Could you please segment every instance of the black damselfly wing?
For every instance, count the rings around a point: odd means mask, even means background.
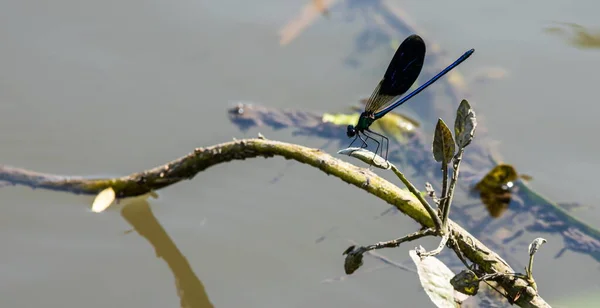
[[[382,80],[379,83],[373,92],[365,107],[365,111],[374,113],[380,111],[393,102],[400,96],[408,91],[417,79],[422,69],[426,51],[426,47],[424,41],[420,36],[413,34],[406,38],[398,48],[387,69]]]

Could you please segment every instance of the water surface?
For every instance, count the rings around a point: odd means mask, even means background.
[[[348,105],[369,95],[394,51],[379,47],[359,55],[353,53],[356,38],[369,24],[341,2],[331,9],[330,18],[320,18],[285,47],[279,45],[278,31],[301,11],[307,1],[71,1],[4,1],[0,4],[0,163],[58,174],[110,176],[122,175],[160,165],[193,149],[256,134],[257,130],[243,134],[228,121],[226,111],[236,100],[249,100],[275,107],[325,111],[345,111]],[[357,189],[313,169],[276,158],[234,162],[209,169],[191,180],[160,191],[160,198],[127,209],[117,206],[102,214],[90,213],[91,197],[14,187],[2,188],[0,218],[3,254],[0,307],[105,307],[109,306],[146,307],[330,307],[398,306],[425,307],[431,306],[415,275],[389,266],[338,282],[321,283],[343,275],[342,253],[352,240],[363,244],[390,239],[414,231],[417,225],[401,214],[372,219],[390,206]],[[477,53],[459,69],[467,78],[489,67],[499,67],[507,71],[507,77],[469,86],[470,99],[490,137],[500,141],[499,150],[505,160],[534,177],[533,188],[556,201],[577,201],[594,206],[599,201],[593,185],[600,166],[596,161],[598,120],[594,83],[600,64],[598,50],[579,50],[542,30],[553,21],[569,21],[600,28],[594,17],[600,6],[595,1],[558,1],[448,2],[408,0],[399,4],[423,30],[423,38],[438,43],[452,59],[472,47]],[[551,302],[597,284],[597,263],[587,255],[568,253],[555,260],[554,255],[562,248],[561,238],[544,235],[550,242],[536,258],[535,274],[543,296]],[[318,147],[324,140],[292,136],[288,130],[260,131],[269,138]],[[409,264],[408,247],[381,252],[391,259]],[[600,226],[600,210],[595,206],[579,214],[590,224]],[[568,285],[553,283],[565,276],[578,278]],[[367,258],[365,268],[376,268],[383,264]],[[433,249],[437,241],[427,240],[418,243]],[[360,60],[357,66],[348,64],[348,56]],[[514,257],[525,263],[526,251]],[[271,180],[281,172],[286,175],[272,184]],[[327,241],[314,243],[326,233]],[[338,148],[324,149],[333,154]]]

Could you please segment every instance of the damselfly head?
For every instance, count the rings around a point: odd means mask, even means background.
[[[348,125],[347,130],[347,136],[350,138],[354,137],[356,134],[356,130],[354,126],[352,125]]]

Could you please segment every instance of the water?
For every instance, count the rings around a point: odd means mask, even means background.
[[[368,25],[357,13],[351,23],[343,5],[332,8],[330,20],[320,17],[287,46],[279,46],[278,30],[301,11],[307,1],[118,1],[59,1],[0,1],[0,19],[0,163],[45,172],[72,175],[118,176],[153,167],[188,153],[191,149],[244,137],[227,119],[226,109],[236,100],[251,100],[275,107],[323,111],[346,111],[348,104],[369,95],[388,62],[390,51],[379,48],[360,54],[350,54],[358,34]],[[92,197],[6,186],[0,196],[0,220],[3,254],[0,305],[4,307],[71,307],[78,306],[179,307],[177,288],[187,291],[183,297],[188,307],[215,307],[392,306],[430,307],[415,274],[391,267],[357,275],[341,282],[321,283],[344,274],[342,253],[350,244],[350,239],[362,244],[395,238],[416,229],[416,224],[400,214],[374,219],[389,206],[334,178],[298,164],[289,164],[281,159],[258,159],[215,166],[189,181],[159,191],[160,198],[124,211],[119,205],[100,215],[89,212]],[[470,100],[493,138],[501,142],[499,149],[505,161],[534,176],[533,188],[554,200],[597,204],[593,175],[600,171],[594,134],[597,129],[594,78],[599,65],[597,50],[581,51],[542,31],[552,21],[571,21],[594,28],[598,3],[590,0],[571,6],[568,1],[482,3],[478,1],[447,4],[443,1],[408,1],[396,4],[404,9],[432,41],[438,43],[453,58],[474,47],[477,53],[458,69],[468,77],[489,66],[506,69],[508,77],[469,87]],[[553,255],[561,249],[561,238],[542,235],[550,241],[536,257],[535,273],[542,296],[551,302],[575,294],[586,286],[597,286],[596,263],[589,256],[568,253],[556,260]],[[269,138],[318,147],[325,141],[291,136],[289,131],[260,131]],[[577,215],[596,227],[600,225],[600,209],[593,207]],[[381,253],[398,262],[407,262],[409,246]],[[552,282],[568,274],[578,280],[567,285]],[[435,239],[418,242],[429,249],[437,245]],[[365,269],[382,265],[367,257]],[[272,185],[271,180],[283,171],[286,175]],[[525,263],[526,252],[515,257]],[[326,241],[314,243],[326,233]]]

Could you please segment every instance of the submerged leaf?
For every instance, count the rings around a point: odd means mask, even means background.
[[[495,167],[483,177],[483,179],[476,184],[475,187],[480,193],[480,198],[485,205],[490,215],[495,218],[500,217],[509,207],[512,197],[512,188],[514,184],[513,182],[519,178],[516,170],[513,166],[506,164],[500,164]]]
[[[504,191],[508,187],[512,186],[512,182],[518,179],[518,174],[516,170],[512,165],[506,164],[500,164],[496,166],[484,176],[482,180],[475,185],[475,188],[481,191]]]
[[[391,168],[391,164],[380,156],[364,148],[360,148],[352,147],[353,148],[348,148],[338,151],[338,154],[342,154],[354,157],[368,164],[372,165],[381,169],[387,170]]]
[[[422,259],[418,256],[416,250],[410,250],[409,254],[416,266],[420,281],[423,288],[433,303],[438,307],[460,307],[459,303],[465,300],[468,297],[455,291],[450,281],[454,277],[454,273],[443,263],[439,259],[430,256]]]
[[[359,113],[349,114],[336,114],[324,113],[322,117],[322,121],[325,122],[329,122],[338,125],[352,125],[356,124],[359,119],[360,115]]]
[[[420,127],[420,122],[415,119],[408,116],[408,115],[397,112],[393,110],[390,112],[384,117],[375,122],[374,123],[374,124],[389,117],[394,118],[396,122],[397,121],[399,126],[409,126]],[[352,109],[355,111],[360,112],[364,111],[364,106],[365,106],[369,99],[365,98],[360,100],[360,101],[363,106],[363,107],[353,107]]]
[[[467,100],[463,99],[460,104],[457,113],[455,121],[455,131],[456,143],[458,147],[463,148],[470,144],[473,138],[475,130],[477,125],[475,112],[473,110]]]
[[[389,114],[375,122],[371,125],[371,129],[381,133],[392,138],[399,143],[406,144],[409,140],[408,136],[413,135],[418,125],[415,125],[414,122],[408,120],[404,117],[400,115],[393,115]]]
[[[487,210],[491,217],[498,218],[502,216],[509,207],[512,200],[512,195],[511,191],[507,190],[503,190],[499,191],[481,191],[479,195],[482,202],[486,207]]]
[[[92,207],[92,211],[96,213],[98,213],[102,212],[112,204],[115,199],[115,193],[111,186],[109,187],[100,192],[96,197],[93,203]]]
[[[296,38],[299,34],[316,21],[320,14],[327,16],[329,13],[329,8],[338,0],[313,0],[305,5],[304,7],[293,20],[289,21],[279,32],[280,38],[280,45],[287,45]]]
[[[578,24],[574,23],[565,23],[560,22],[556,23],[563,27],[548,27],[544,29],[546,33],[549,33],[561,36],[570,44],[581,49],[596,49],[600,48],[600,31],[596,30],[590,30]]]
[[[454,155],[455,149],[454,141],[451,132],[447,126],[442,119],[438,119],[437,125],[436,125],[433,143],[433,155],[435,160],[444,164],[448,164],[451,160]]]

